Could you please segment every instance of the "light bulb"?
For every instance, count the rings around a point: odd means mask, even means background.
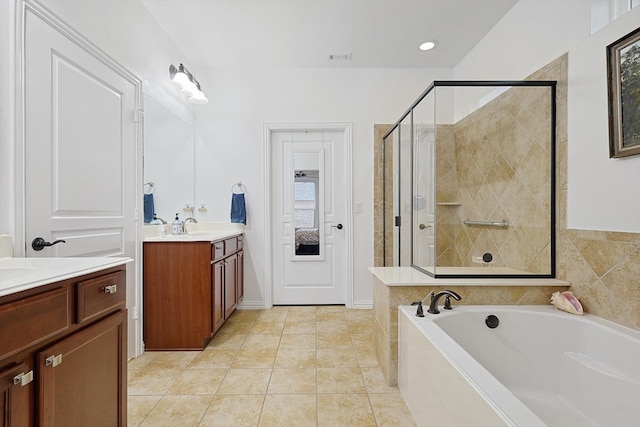
[[[437,45],[437,41],[433,40],[432,41],[428,41],[423,43],[419,46],[419,49],[423,51],[427,51],[432,49],[436,47]]]
[[[177,72],[171,81],[177,87],[181,89],[185,87],[187,84],[191,83],[187,75],[183,72]]]
[[[181,91],[184,95],[189,96],[191,96],[199,91],[197,87],[192,81],[188,81],[182,88]]]
[[[190,102],[196,104],[204,104],[208,103],[208,100],[202,91],[198,91],[192,95],[189,99]]]

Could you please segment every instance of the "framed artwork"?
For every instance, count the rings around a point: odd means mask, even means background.
[[[609,111],[609,146],[610,158],[617,158],[640,154],[640,27],[607,47],[608,89]]]

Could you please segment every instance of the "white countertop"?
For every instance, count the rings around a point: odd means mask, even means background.
[[[0,258],[0,297],[55,282],[72,278],[125,264],[134,260],[127,257],[94,257],[88,258],[71,257],[67,258]]]
[[[144,242],[212,242],[239,235],[244,233],[244,225],[233,223],[188,223],[187,228],[188,232],[186,234],[176,235],[168,234],[162,237],[160,231],[163,226],[167,230],[171,230],[171,225],[161,225],[152,226],[146,225],[143,230]]]
[[[382,283],[387,286],[460,286],[566,286],[570,286],[569,282],[556,279],[546,278],[438,278],[434,278],[411,267],[369,267],[369,271]]]

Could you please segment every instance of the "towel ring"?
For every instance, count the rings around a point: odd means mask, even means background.
[[[144,187],[149,186],[149,192],[146,194],[153,194],[155,189],[154,184],[153,182],[148,182],[144,184]],[[145,189],[145,194],[146,192],[146,187]]]
[[[241,182],[236,182],[232,187],[232,193],[235,193],[236,187],[239,189],[241,194],[243,194],[246,192],[246,188],[244,184]]]

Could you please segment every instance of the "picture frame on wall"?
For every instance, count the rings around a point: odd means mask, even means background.
[[[611,44],[607,48],[608,91],[609,111],[609,158],[620,158],[640,154],[640,27]]]

